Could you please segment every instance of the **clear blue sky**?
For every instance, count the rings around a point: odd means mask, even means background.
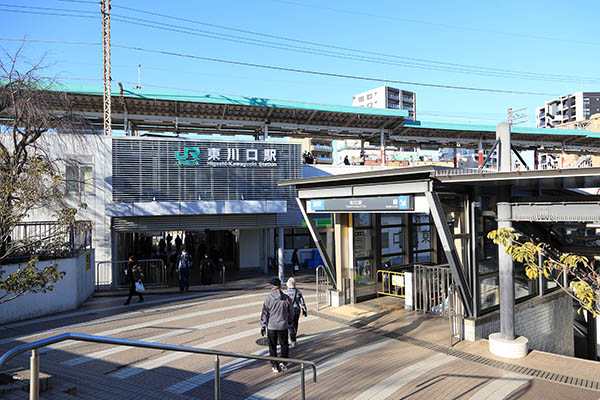
[[[600,38],[597,34],[597,19],[600,14],[600,1],[585,1],[572,4],[555,1],[458,1],[454,2],[346,1],[286,0],[223,1],[198,1],[112,0],[112,43],[244,62],[403,81],[545,93],[549,95],[504,94],[389,84],[417,92],[417,118],[422,120],[495,124],[505,119],[507,108],[529,107],[530,125],[535,125],[535,108],[553,96],[580,91],[600,91]],[[200,91],[344,105],[351,105],[353,94],[384,84],[380,83],[268,70],[112,48],[113,82],[127,82],[124,87],[133,88],[137,79],[137,65],[142,64],[142,86],[148,90],[152,84]],[[98,2],[46,0],[1,0],[2,38],[21,38],[66,41],[101,42],[101,19]],[[66,81],[70,78],[89,78],[97,80],[68,82],[101,88],[102,56],[101,46],[26,43],[25,53],[32,61],[46,53],[46,74]],[[331,57],[336,51],[348,57],[349,51],[291,42],[135,12],[123,6],[215,25],[363,51],[353,57],[386,59],[386,63]],[[169,29],[196,29],[212,35],[234,35],[246,40],[270,41],[269,46],[301,46],[329,54],[321,55],[216,39],[130,24],[133,18],[154,21]],[[89,18],[55,15],[37,15],[30,12],[69,14],[64,10],[89,11]],[[475,66],[477,71],[499,76],[491,76],[447,70],[464,68],[455,64]],[[1,41],[0,45],[10,53],[17,47],[16,43]],[[556,75],[550,79],[538,80],[522,74]],[[392,56],[428,60],[436,63],[396,58]],[[378,57],[365,51],[386,54]],[[57,10],[43,10],[32,7],[52,8]]]

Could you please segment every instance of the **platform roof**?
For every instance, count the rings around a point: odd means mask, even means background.
[[[138,132],[215,134],[230,135],[261,135],[267,124],[269,136],[290,137],[316,137],[332,139],[365,139],[378,143],[382,130],[386,138],[386,144],[451,146],[457,144],[462,147],[475,148],[482,142],[485,148],[490,148],[495,139],[496,125],[459,124],[405,120],[408,111],[361,107],[339,106],[217,94],[201,94],[189,92],[164,92],[152,90],[121,90],[113,82],[112,113],[113,130],[123,130],[126,123]],[[512,142],[520,149],[537,149],[542,148],[546,151],[589,152],[600,153],[600,133],[582,130],[539,128],[512,126]],[[73,103],[74,111],[85,115],[96,128],[101,129],[103,125],[103,98],[101,89],[78,86],[60,86],[54,90],[66,93]]]

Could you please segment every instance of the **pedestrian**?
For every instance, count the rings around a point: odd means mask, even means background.
[[[295,347],[297,338],[299,318],[301,313],[307,318],[307,308],[302,294],[300,290],[296,288],[296,280],[292,277],[288,279],[286,284],[287,288],[285,292],[287,296],[291,299],[294,313],[292,324],[289,329],[290,338],[291,342],[289,347],[291,348]]]
[[[208,285],[212,284],[212,280],[214,271],[214,263],[207,253],[205,253],[200,265],[201,271],[201,281],[203,285]]]
[[[176,252],[179,253],[182,245],[182,240],[178,234],[175,239]]]
[[[294,250],[291,257],[292,269],[291,275],[294,277],[296,271],[299,271],[299,262],[298,249],[294,249]]]
[[[344,162],[344,165],[350,165],[350,162],[348,156],[346,155],[343,162]]]
[[[269,346],[269,353],[271,357],[277,357],[277,347],[278,341],[281,348],[281,358],[289,358],[288,335],[288,330],[293,321],[293,308],[291,300],[281,289],[281,283],[278,278],[274,278],[269,282],[271,291],[265,300],[262,309],[260,321],[261,329],[261,336],[267,334]],[[278,373],[287,370],[287,362],[282,362],[278,363],[275,361],[271,361],[273,373]]]
[[[132,298],[134,294],[138,295],[140,303],[144,301],[141,291],[138,291],[136,287],[136,283],[142,284],[144,276],[141,268],[139,265],[135,256],[130,256],[126,267],[125,272],[126,278],[129,283],[129,291],[128,298],[124,305],[129,305]]]
[[[361,151],[359,157],[359,165],[365,165],[365,152],[363,151]]]
[[[185,247],[184,247],[176,262],[177,268],[179,275],[179,281],[180,293],[188,292],[189,288],[189,281],[192,265],[192,258]]]
[[[170,233],[168,233],[166,239],[167,248],[167,252],[170,252],[171,250],[172,245],[171,242],[173,238],[172,237]]]

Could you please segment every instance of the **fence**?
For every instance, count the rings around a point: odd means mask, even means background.
[[[96,263],[96,290],[128,287],[129,283],[125,273],[128,261],[126,260],[118,261],[101,261]],[[144,260],[137,260],[144,276],[143,280],[144,286],[150,287],[155,286],[167,286],[167,274],[166,267],[162,259],[142,259]]]
[[[448,265],[425,266],[419,264],[415,264],[414,269],[414,290],[415,310],[436,314],[444,316],[448,316],[449,306],[449,296],[450,286],[454,282]]]
[[[378,270],[376,276],[377,296],[382,295],[387,295],[401,298],[405,298],[405,274],[402,272],[397,272],[386,270]]]
[[[316,285],[317,307],[317,311],[321,309],[323,305],[328,306],[330,305],[329,300],[329,292],[332,287],[324,267],[323,265],[319,265],[316,270]]]
[[[33,255],[37,255],[40,259],[59,258],[71,257],[80,252],[92,248],[92,229],[90,221],[78,221],[74,224],[66,225],[51,221],[37,221],[35,222],[23,222],[16,225],[12,231],[7,242],[2,244],[2,253],[11,253],[3,262],[12,262],[23,259],[27,259]]]

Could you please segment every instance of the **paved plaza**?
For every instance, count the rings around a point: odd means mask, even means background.
[[[512,362],[495,358],[487,352],[486,341],[473,343],[463,342],[449,350],[447,320],[404,311],[390,306],[389,300],[375,301],[365,305],[315,311],[316,296],[311,286],[302,285],[309,308],[309,317],[300,319],[300,334],[297,347],[290,350],[290,357],[315,361],[318,366],[318,382],[313,384],[307,369],[307,399],[599,399],[600,369],[592,362],[534,352],[523,360]],[[258,344],[260,308],[267,293],[266,288],[233,291],[215,287],[215,291],[193,291],[184,295],[172,293],[148,294],[144,303],[123,306],[123,297],[93,297],[76,311],[10,324],[0,329],[0,349],[2,353],[20,344],[67,332],[73,332],[256,354],[267,354],[267,348]],[[213,357],[72,341],[59,343],[41,350],[41,371],[53,376],[53,388],[41,394],[42,399],[213,399]],[[286,373],[273,374],[268,363],[238,359],[221,359],[222,399],[300,399],[299,367],[292,367]],[[23,354],[9,364],[10,369],[27,368],[29,355]],[[27,399],[27,392],[15,391],[1,395],[6,399]]]

